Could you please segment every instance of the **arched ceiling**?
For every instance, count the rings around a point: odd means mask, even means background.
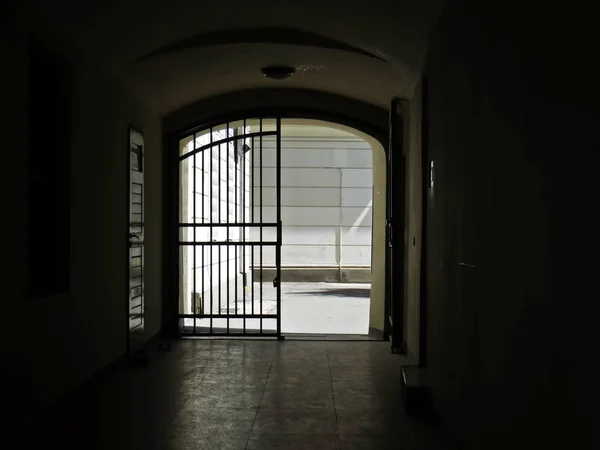
[[[329,92],[385,107],[393,95],[406,97],[411,94],[420,72],[430,31],[440,11],[442,0],[385,0],[370,2],[307,0],[301,2],[281,0],[212,2],[197,0],[111,0],[88,2],[69,0],[31,0],[35,12],[79,46],[105,70],[118,78],[151,109],[164,116],[182,107],[218,94],[252,88],[289,87]],[[274,81],[261,76],[260,67],[274,64],[293,65],[298,72],[288,80]]]

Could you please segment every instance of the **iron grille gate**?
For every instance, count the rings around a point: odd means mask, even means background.
[[[280,278],[282,231],[281,220],[281,118],[256,118],[221,124],[187,134],[180,141],[179,170],[179,330],[182,335],[271,336],[281,338],[281,297]],[[262,271],[266,266],[271,274],[275,268],[276,278],[266,280]]]

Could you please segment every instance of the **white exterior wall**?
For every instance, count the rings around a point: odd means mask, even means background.
[[[283,232],[282,267],[371,267],[372,186],[372,149],[366,142],[346,132],[320,127],[284,125],[282,129],[281,188]],[[180,220],[187,223],[276,222],[276,141],[274,137],[263,137],[261,154],[259,139],[245,141],[252,149],[236,164],[234,158],[234,144],[225,144],[207,149],[186,160],[182,166],[182,174],[188,182],[183,183],[181,214]],[[275,246],[262,246],[262,258],[257,248],[252,265],[250,248],[236,247],[219,246],[203,247],[182,246],[184,268],[181,288],[183,313],[192,314],[192,291],[201,294],[208,313],[211,291],[213,299],[212,313],[218,313],[218,293],[226,297],[225,289],[238,288],[240,298],[244,287],[240,272],[247,272],[247,285],[252,286],[252,266],[275,267]],[[208,227],[182,228],[181,241],[227,242],[243,240],[241,227],[221,228],[213,226],[212,237]],[[258,228],[247,229],[246,241],[276,241],[276,228],[264,228],[262,238]],[[196,136],[195,145],[199,147],[211,143],[210,133]],[[212,142],[225,138],[225,131],[213,131]],[[194,149],[193,140],[182,148],[182,155]],[[247,127],[247,132],[257,132],[257,127]]]
[[[282,220],[283,226],[282,267],[369,267],[371,262],[372,158],[372,149],[366,142],[348,133],[332,129],[284,125],[282,129],[281,180]],[[274,138],[263,138],[262,185],[262,222],[276,222],[276,190],[275,185],[276,143]],[[260,161],[254,160],[254,214],[260,214]],[[274,252],[268,250],[263,253],[263,265],[272,267],[275,263]],[[264,240],[275,240],[275,230],[263,235]]]
[[[187,208],[182,210],[181,221],[191,223],[225,223],[250,222],[250,169],[246,170],[244,175],[242,160],[236,164],[234,159],[235,145],[231,143],[209,148],[188,159],[187,180]],[[205,312],[208,312],[211,293],[213,298],[213,314],[218,312],[219,285],[223,291],[221,296],[225,298],[227,286],[231,289],[236,287],[235,279],[240,295],[244,287],[240,272],[249,272],[250,260],[250,250],[246,247],[224,246],[196,246],[183,246],[181,251],[186,253],[187,266],[184,271],[184,278],[182,287],[185,313],[191,313],[191,304],[192,292],[200,293],[205,300]],[[212,226],[212,236],[209,227],[190,227],[181,232],[182,240],[190,242],[212,242],[241,241],[243,231],[241,227],[229,227],[229,235],[226,227]],[[210,132],[196,137],[196,148],[211,143]],[[226,138],[225,131],[214,131],[212,135],[212,142]],[[186,153],[194,149],[194,139],[182,151]],[[245,157],[246,168],[250,166],[248,153]],[[245,202],[242,198],[242,189],[245,184]],[[241,255],[244,251],[246,255],[245,263]],[[245,175],[245,183],[241,181]]]

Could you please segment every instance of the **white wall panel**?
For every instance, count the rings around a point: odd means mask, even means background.
[[[300,168],[305,167],[318,168],[322,167],[351,168],[363,168],[371,165],[372,153],[371,149],[350,151],[342,148],[325,149],[313,148],[300,148],[282,147],[281,164],[282,168]],[[275,167],[276,163],[276,151],[273,147],[269,149],[263,149],[263,165],[267,167]]]
[[[284,224],[308,226],[312,225],[325,226],[338,226],[339,222],[339,208],[317,207],[286,207],[282,209],[282,220]]]
[[[369,207],[365,208],[355,207],[342,207],[342,226],[352,227],[356,226],[365,227],[371,227],[372,223],[372,209]]]
[[[282,266],[311,266],[334,265],[336,264],[336,248],[333,246],[303,246],[287,245],[282,248]]]
[[[341,190],[342,202],[342,206],[353,207],[364,207],[368,206],[372,199],[372,186],[362,188],[346,188]]]
[[[343,246],[370,246],[372,237],[372,231],[371,227],[360,227],[355,229],[348,227],[342,227],[342,236],[341,241]]]
[[[340,187],[340,170],[336,168],[322,169],[309,169],[287,168],[282,168],[282,186],[305,187]]]
[[[340,213],[339,208],[319,207],[282,207],[281,211],[282,215],[282,221],[284,225],[309,226],[313,225],[322,226],[339,226],[340,220],[339,215]],[[262,221],[272,223],[276,222],[277,218],[276,213],[276,207],[265,207],[259,208],[254,208],[255,222],[260,222],[260,213],[262,209]],[[357,217],[362,209],[358,208],[343,208],[346,210],[352,210],[347,212],[346,222],[349,226],[353,226],[353,221],[348,223],[353,217]],[[370,213],[367,215],[370,221]]]
[[[372,187],[372,169],[342,169],[342,187]]]
[[[298,188],[282,188],[282,206],[319,206],[338,207],[340,204],[340,188],[317,188],[313,187],[309,188]]]
[[[308,149],[331,150],[339,149],[341,148],[350,151],[356,151],[367,150],[371,151],[370,146],[365,142],[359,139],[348,139],[296,138],[291,138],[282,136],[282,150],[293,148]],[[264,138],[263,143],[263,148],[275,148],[275,140],[268,141]]]
[[[340,188],[316,188],[312,187],[306,188],[295,188],[283,187],[281,190],[281,198],[282,206],[327,206],[336,207],[340,206]],[[276,206],[276,189],[273,187],[263,187],[262,192],[262,206]],[[260,202],[260,189],[256,187],[254,191],[256,200]],[[367,191],[368,201],[362,206],[366,206],[370,198],[371,189]],[[361,205],[352,205],[356,207]]]
[[[337,245],[338,239],[338,227],[310,227],[288,226],[283,226],[283,245],[309,245],[332,246]]]
[[[344,265],[370,265],[371,257],[371,246],[343,246],[341,250],[342,256],[342,261]]]
[[[372,150],[367,143],[358,139],[326,138],[316,138],[306,134],[306,137],[282,137],[281,166],[281,191],[283,234],[282,263],[289,265],[338,265],[337,257],[342,253],[342,264],[370,264],[372,176]],[[275,189],[276,139],[263,139],[262,154],[263,169],[262,210],[264,222],[276,222],[276,193]],[[254,168],[254,204],[258,205],[261,191],[258,186],[260,171]],[[336,248],[340,243],[344,246],[361,246],[345,253]],[[268,230],[262,235],[265,240],[277,237],[274,230]],[[255,141],[255,166],[260,162],[259,144]],[[254,207],[255,221],[259,221],[260,208]]]

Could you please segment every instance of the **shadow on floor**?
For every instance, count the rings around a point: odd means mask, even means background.
[[[368,298],[370,297],[370,288],[337,288],[333,289],[329,289],[310,291],[298,292],[294,292],[294,294],[309,295],[328,296],[345,297]]]

